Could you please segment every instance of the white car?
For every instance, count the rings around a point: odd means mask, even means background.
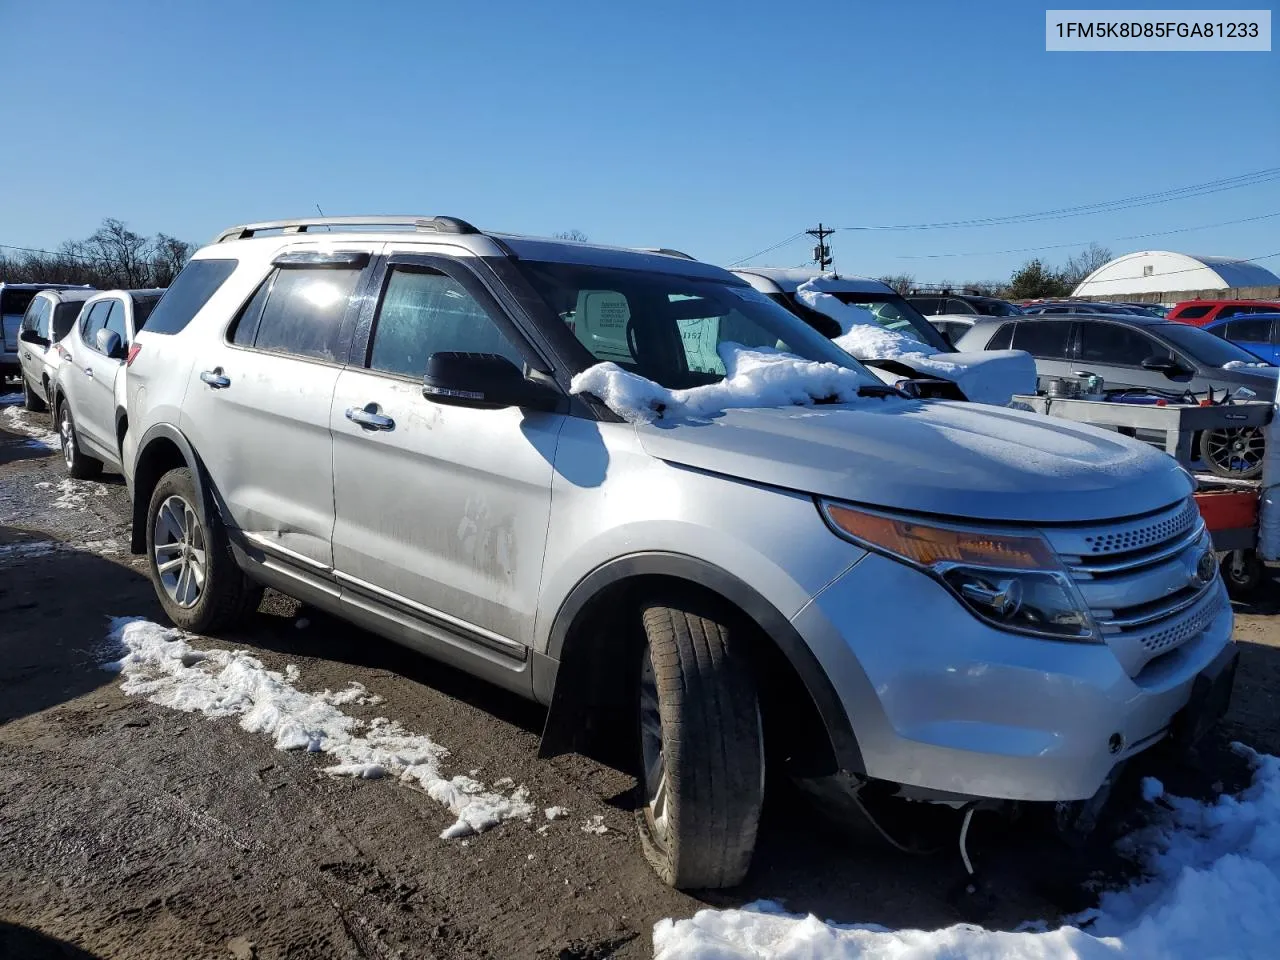
[[[23,388],[24,405],[26,409],[38,412],[46,410],[63,356],[54,347],[67,333],[75,323],[84,302],[96,292],[90,289],[51,289],[39,291],[31,300],[22,319],[18,339],[18,355]]]
[[[120,471],[121,447],[126,427],[124,375],[127,354],[134,339],[164,292],[161,288],[140,290],[117,290],[95,294],[84,302],[77,322],[57,346],[62,358],[51,403],[67,468],[72,477],[80,479],[96,476],[106,467]]]

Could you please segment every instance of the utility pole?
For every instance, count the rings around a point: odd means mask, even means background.
[[[804,232],[816,238],[817,242],[814,248],[813,258],[817,263],[820,270],[826,270],[833,262],[830,246],[825,242],[825,238],[835,233],[834,229],[824,228],[821,221],[817,227]]]

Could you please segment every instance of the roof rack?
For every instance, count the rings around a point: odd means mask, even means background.
[[[416,216],[352,216],[304,218],[259,222],[233,226],[221,232],[215,239],[214,243],[251,238],[263,233],[298,234],[310,232],[319,229],[352,231],[358,228],[372,228],[376,233],[388,228],[411,229],[416,232],[430,232],[448,234],[477,234],[481,232],[475,226],[461,219],[445,216],[428,217]]]
[[[697,260],[693,256],[682,251],[670,248],[656,247],[658,248],[648,247],[643,248],[638,248],[643,252],[665,255],[690,260]]]

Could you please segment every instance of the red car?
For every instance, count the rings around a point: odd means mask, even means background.
[[[1248,314],[1267,313],[1280,313],[1280,301],[1246,300],[1219,300],[1200,299],[1177,303],[1167,315],[1168,320],[1182,322],[1198,326],[1204,326],[1215,320]]]

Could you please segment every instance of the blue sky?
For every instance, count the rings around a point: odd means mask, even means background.
[[[21,38],[42,38],[25,71],[9,59],[0,83],[11,135],[0,168],[0,242],[42,247],[90,233],[104,216],[120,217],[141,233],[163,231],[202,243],[230,223],[315,213],[449,213],[491,229],[542,234],[574,228],[603,243],[673,246],[724,264],[822,221],[842,225],[930,222],[1017,213],[1126,197],[1252,171],[1280,164],[1280,53],[1045,53],[1044,4],[924,2],[796,4],[711,0],[696,3],[516,2],[461,3],[233,0],[205,3],[0,1],[0,26],[11,59]],[[990,251],[1120,237],[1280,212],[1280,179],[1260,186],[1133,210],[1035,224],[917,232],[839,233],[833,239],[837,267],[854,274],[912,273],[921,281],[1000,279],[1033,254]],[[1148,248],[1251,257],[1280,251],[1280,217],[1156,239],[1110,242],[1116,253]],[[794,266],[810,254],[807,237],[761,261]],[[926,260],[904,258],[953,253],[985,255]],[[1045,251],[1051,261],[1075,251]]]

